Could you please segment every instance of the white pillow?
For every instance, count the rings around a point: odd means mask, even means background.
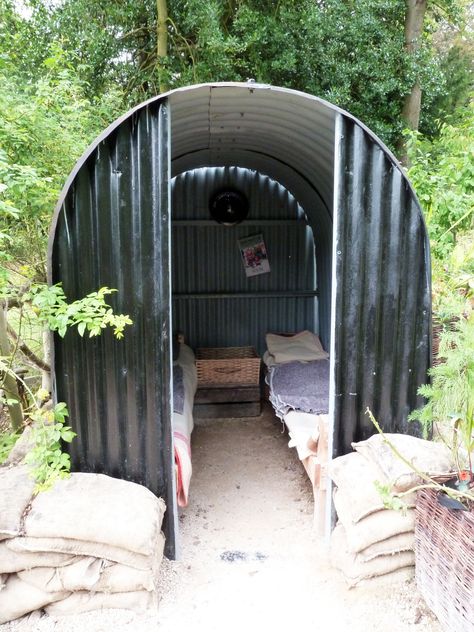
[[[306,361],[327,359],[329,355],[323,348],[317,335],[307,330],[291,336],[285,336],[274,334],[266,334],[266,342],[269,353],[273,356],[276,363],[282,363],[296,361]]]

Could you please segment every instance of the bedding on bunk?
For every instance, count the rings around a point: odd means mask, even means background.
[[[296,334],[290,335],[285,335],[269,333],[266,334],[266,342],[268,350],[264,356],[264,362],[269,366],[290,362],[299,361],[305,362],[307,361],[328,359],[329,355],[323,348],[318,336],[312,332],[306,330]]]
[[[173,411],[179,414],[183,414],[184,408],[185,394],[183,374],[183,367],[179,364],[175,363],[173,367]]]
[[[266,378],[270,388],[270,400],[278,417],[282,418],[291,410],[298,410],[308,413],[323,414],[328,412],[329,392],[329,361],[325,359],[306,362],[294,361],[270,366]]]
[[[194,397],[197,387],[197,378],[194,352],[186,345],[180,342],[177,360],[173,364],[173,411],[172,420],[175,461],[177,473],[177,497],[178,505],[182,507],[186,506],[188,501],[189,487],[192,473],[191,454],[191,434],[194,425],[192,416]]]
[[[321,535],[325,521],[324,509],[326,505],[326,469],[328,443],[329,375],[329,355],[323,348],[318,336],[310,331],[304,331],[294,335],[266,334],[267,350],[263,358],[268,370],[265,378],[269,386],[269,399],[277,415],[288,429],[290,440],[288,445],[295,448],[312,484],[314,499],[314,524]]]
[[[309,457],[317,457],[318,444],[320,436],[320,426],[327,421],[327,415],[318,415],[292,410],[285,414],[284,421],[287,427],[290,440],[287,446],[296,448],[300,460],[303,461]]]

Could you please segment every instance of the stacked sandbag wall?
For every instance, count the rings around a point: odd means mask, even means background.
[[[333,496],[338,522],[331,536],[331,558],[333,565],[341,571],[350,586],[371,583],[391,582],[414,577],[414,537],[416,493],[409,491],[422,481],[411,465],[420,472],[431,476],[452,469],[451,456],[446,446],[404,435],[387,434],[385,439],[377,433],[366,441],[353,444],[355,452],[334,459],[330,465],[329,474],[336,487]],[[394,509],[385,507],[381,487],[387,495],[402,493],[402,508]],[[396,452],[404,456],[406,463],[397,456]]]
[[[39,609],[56,616],[106,608],[124,608],[141,612],[158,606],[157,579],[163,555],[164,539],[161,529],[165,507],[164,502],[140,485],[99,474],[75,473],[70,478],[58,481],[51,490],[34,495],[34,483],[25,465],[0,468],[0,624],[12,620]]]

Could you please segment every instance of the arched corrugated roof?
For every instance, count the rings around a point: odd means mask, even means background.
[[[174,174],[196,166],[197,152],[203,165],[248,165],[251,154],[255,167],[264,163],[268,172],[269,159],[286,172],[286,188],[294,191],[297,197],[300,190],[299,180],[303,179],[313,187],[328,210],[332,209],[332,176],[334,165],[334,130],[336,109],[324,101],[293,91],[256,84],[220,84],[197,86],[190,90],[176,91],[170,94],[172,149],[171,159]]]
[[[320,98],[294,90],[250,82],[244,83],[229,82],[202,84],[176,89],[140,104],[115,121],[96,139],[77,162],[61,194],[52,224],[52,240],[57,217],[66,194],[77,173],[90,155],[128,119],[133,119],[143,109],[158,101],[168,100],[171,108],[171,162],[172,176],[195,168],[207,166],[239,166],[254,169],[268,175],[286,187],[309,213],[315,212],[318,220],[325,222],[324,215],[332,216],[334,191],[333,185],[336,115],[340,114],[354,122],[380,147],[394,165],[401,170],[399,163],[387,147],[365,126],[349,113]]]

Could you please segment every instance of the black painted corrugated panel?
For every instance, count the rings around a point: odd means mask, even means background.
[[[417,393],[418,386],[425,382],[430,359],[430,281],[429,244],[420,208],[406,179],[387,154],[354,121],[341,116],[341,132],[337,200],[336,271],[337,280],[335,326],[335,407],[333,456],[351,451],[351,442],[368,438],[375,430],[365,412],[368,406],[386,431],[418,434],[418,426],[407,421],[407,414],[422,403]]]
[[[103,286],[118,289],[110,300],[116,311],[129,314],[134,324],[127,328],[124,339],[118,342],[108,331],[96,339],[80,338],[76,332],[69,332],[64,339],[55,338],[55,367],[57,398],[68,402],[71,424],[78,435],[71,447],[73,467],[83,471],[101,472],[143,484],[170,503],[174,502],[173,483],[174,469],[170,425],[170,357],[169,208],[168,105],[155,101],[134,114],[98,145],[81,168],[67,194],[57,224],[52,254],[52,281],[61,281],[69,299],[75,299]],[[165,526],[168,556],[174,557],[173,506],[169,506]]]

